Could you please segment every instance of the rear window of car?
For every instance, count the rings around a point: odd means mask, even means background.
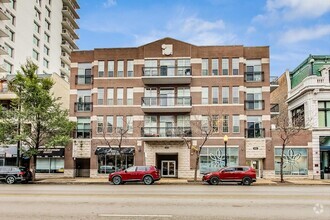
[[[138,166],[137,169],[137,171],[147,171],[147,167],[143,166]]]
[[[244,171],[244,168],[242,167],[238,167],[234,169],[237,171]]]

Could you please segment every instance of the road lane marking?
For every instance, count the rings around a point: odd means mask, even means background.
[[[160,218],[171,218],[174,216],[170,215],[129,215],[125,214],[127,215],[121,214],[98,214],[98,217],[145,217]]]

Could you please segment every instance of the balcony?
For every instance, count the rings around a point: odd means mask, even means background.
[[[69,20],[70,18],[70,22],[75,26],[78,26],[79,27],[75,19],[79,19],[79,17],[76,11],[75,10],[71,10],[68,6],[64,6],[62,10],[63,16],[68,18]]]
[[[2,65],[4,64],[0,65],[0,73],[6,73],[7,71],[4,65]],[[2,77],[1,75],[0,78]]]
[[[141,109],[146,113],[166,113],[183,112],[187,113],[191,111],[192,107],[192,98],[189,96],[185,97],[142,97],[141,100]]]
[[[6,29],[4,28],[0,28],[0,37],[9,37],[9,36]]]
[[[8,14],[5,10],[4,8],[0,7],[0,20],[10,20],[10,18]]]
[[[275,90],[278,86],[279,88],[278,77],[276,76],[270,76],[270,88],[271,92]]]
[[[69,66],[70,66],[71,62],[70,57],[70,55],[66,54],[68,53],[62,52],[61,55],[61,60]]]
[[[248,138],[265,138],[265,129],[263,128],[258,128],[260,129],[254,128],[247,128],[249,129],[245,129],[245,137]]]
[[[93,108],[93,102],[75,102],[75,112],[91,112]]]
[[[15,93],[8,91],[8,88],[0,88],[0,99],[3,100],[12,100],[16,98],[17,98]]]
[[[8,55],[8,53],[5,47],[1,45],[0,46],[0,55]]]
[[[66,41],[64,41],[66,40],[62,41],[61,47],[63,51],[67,52],[68,54],[72,54],[71,53],[73,49],[70,44]]]
[[[92,130],[90,129],[77,129],[73,131],[73,138],[76,139],[91,139],[92,137]]]
[[[10,3],[12,1],[10,0],[0,0],[1,3]]]
[[[91,75],[76,75],[75,78],[75,83],[78,85],[84,85],[93,84],[93,76]]]
[[[159,67],[143,67],[142,72],[142,81],[146,84],[190,84],[192,79],[192,74],[191,67],[172,67],[163,66]]]
[[[61,65],[60,71],[65,75],[69,76],[70,74],[70,70],[62,66]]]
[[[142,127],[141,130],[141,134],[142,140],[147,141],[182,141],[182,137],[192,137],[192,132],[190,127]]]
[[[67,41],[72,47],[72,48],[77,49],[78,49],[78,47],[75,42],[75,40],[70,33],[70,32],[64,29],[62,31],[62,39]]]
[[[62,23],[62,27],[70,32],[72,36],[76,39],[79,39],[79,37],[76,32],[75,30],[76,28],[69,20],[69,19],[63,17]]]
[[[76,9],[80,9],[79,5],[77,4],[76,0],[63,0],[63,4],[66,6],[70,7],[70,9],[75,11]]]
[[[258,72],[254,71],[256,72],[245,72],[245,79],[244,77],[245,82],[263,82],[264,80],[264,72]]]
[[[264,110],[264,100],[245,100],[245,110]]]
[[[279,104],[271,104],[270,112],[272,116],[275,115],[279,115],[280,114],[279,109]]]

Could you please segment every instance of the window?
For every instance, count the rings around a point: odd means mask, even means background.
[[[212,59],[212,75],[219,75],[218,66],[218,59]]]
[[[117,61],[117,77],[123,77],[124,75],[124,61],[120,60],[121,61]]]
[[[261,61],[260,59],[258,60],[247,60],[246,62],[246,66],[245,81],[250,82],[262,81],[263,80],[261,68]]]
[[[124,127],[123,126],[123,116],[117,116],[116,119],[117,120],[116,123],[117,132],[121,132]]]
[[[246,103],[245,108],[248,110],[262,110],[263,108],[262,92],[262,88],[247,88],[246,91]]]
[[[105,154],[99,154],[98,157],[98,173],[107,174],[114,172],[119,171],[128,167],[132,167],[134,163],[134,154],[132,153],[127,154],[125,153],[122,154],[122,157],[119,156],[119,148],[112,148],[111,153]]]
[[[35,17],[38,19],[36,20],[41,20],[41,12],[35,8]]]
[[[203,76],[207,76],[208,74],[208,59],[202,59],[202,74]]]
[[[5,42],[5,48],[9,56],[13,58],[14,54],[14,49],[7,44]]]
[[[76,83],[79,84],[91,84],[93,80],[91,73],[92,65],[92,63],[78,63],[78,74],[76,79]]]
[[[232,61],[232,75],[239,75],[239,58],[233,58]]]
[[[41,0],[36,0],[36,2],[41,8]]]
[[[34,23],[34,31],[38,33],[40,33],[40,27],[35,21]]]
[[[225,154],[224,147],[203,147],[200,154],[200,172],[201,174],[210,172],[217,171],[225,166]],[[238,164],[239,157],[238,152],[238,147],[227,147],[227,165],[230,166],[237,166]]]
[[[228,133],[229,131],[229,115],[223,115],[222,122],[223,123],[222,130],[223,133]]]
[[[232,94],[233,98],[232,103],[235,104],[239,104],[239,87],[235,86],[233,87],[232,88]]]
[[[233,126],[233,133],[239,133],[240,131],[240,124],[239,115],[234,115],[232,116],[233,122],[232,120]]]
[[[13,65],[5,60],[4,61],[4,69],[5,69],[7,73],[12,74],[13,69]]]
[[[48,0],[48,4],[51,5],[52,1],[53,0]]]
[[[134,65],[133,60],[128,60],[127,63],[127,77],[133,77],[134,75]]]
[[[132,134],[133,132],[133,116],[126,116],[126,123],[127,129],[127,133]]]
[[[127,105],[133,105],[133,88],[127,88]]]
[[[117,88],[117,105],[123,105],[123,88]]]
[[[213,132],[218,133],[219,131],[219,116],[217,115],[212,115],[212,124]]]
[[[283,174],[286,175],[308,175],[308,152],[306,148],[286,148],[284,151],[284,159]],[[280,175],[281,154],[281,149],[276,147],[275,152],[275,173],[276,175]]]
[[[264,136],[264,130],[262,127],[262,117],[260,116],[247,116],[247,122],[246,137],[249,138],[263,138]]]
[[[13,31],[8,27],[6,26],[8,36],[9,34],[9,39],[13,42],[14,42],[14,38],[15,34],[14,31]]]
[[[202,104],[208,104],[208,87],[202,87]]]
[[[142,104],[148,106],[152,106],[157,105],[157,88],[145,88],[143,100]]]
[[[43,61],[43,66],[47,68],[49,68],[49,61],[48,60],[44,58]]]
[[[8,11],[6,11],[8,16],[9,16],[10,20],[10,22],[14,27],[16,22],[16,17],[11,13]]]
[[[92,107],[91,98],[91,90],[77,90],[77,103],[78,101],[76,108],[77,112],[86,112],[91,111]]]
[[[104,88],[98,88],[97,97],[97,104],[99,105],[103,105],[104,103]]]
[[[208,132],[209,126],[209,117],[204,115],[203,115],[201,119],[201,127],[202,131],[207,132]]]
[[[103,131],[103,116],[97,116],[97,133],[102,133]]]
[[[112,133],[113,131],[113,116],[107,116],[107,133]]]
[[[76,138],[91,138],[91,123],[90,118],[86,117],[77,117],[77,123]]]
[[[177,94],[178,98],[177,103],[179,105],[187,106],[191,105],[190,88],[188,87],[179,87],[177,90]]]
[[[107,105],[113,105],[114,104],[113,99],[114,101],[114,89],[112,88],[108,88],[107,91]]]
[[[51,10],[50,9],[46,7],[46,13],[48,18],[52,17],[51,16]]]
[[[157,116],[144,116],[144,122],[143,135],[146,136],[156,136],[157,134]]]
[[[157,76],[158,74],[157,64],[157,60],[145,60],[145,63],[143,71],[143,75],[146,76]]]
[[[219,88],[217,87],[212,87],[212,103],[214,104],[218,104],[219,100]]]
[[[33,44],[37,46],[39,46],[39,44],[40,40],[35,36],[33,36]]]
[[[190,116],[188,115],[178,115],[177,118],[177,127],[180,129],[184,129],[182,130],[189,129],[190,129]]]
[[[229,62],[228,58],[223,58],[222,61],[222,75],[228,75],[229,73]]]
[[[39,53],[35,50],[33,50],[32,56],[35,60],[39,60]]]
[[[50,30],[51,26],[50,22],[46,20],[45,21],[45,28],[48,30]]]
[[[36,173],[63,173],[64,171],[64,158],[37,158],[36,165]]]
[[[190,59],[178,59],[177,62],[178,69],[176,70],[178,71],[177,74],[179,76],[190,76],[191,74],[191,66]]]
[[[11,2],[10,0],[10,7],[15,10],[16,10],[16,0],[12,0]]]
[[[49,43],[50,41],[50,36],[46,33],[44,33],[44,38],[45,42]]]
[[[222,103],[224,104],[228,104],[229,102],[229,87],[222,87]]]
[[[99,77],[103,77],[104,75],[104,61],[98,61],[98,75]]]
[[[114,61],[108,61],[108,75],[109,77],[113,77],[114,75]]]
[[[319,127],[330,127],[330,101],[319,101],[318,104],[318,115]]]
[[[44,53],[47,55],[49,55],[49,48],[46,46],[44,46]]]
[[[295,109],[291,111],[292,117],[292,122],[294,126],[303,127],[304,127],[305,123],[304,116],[304,105],[302,105],[300,106]],[[319,108],[320,106],[320,101],[319,103]],[[319,115],[320,117],[320,114]]]

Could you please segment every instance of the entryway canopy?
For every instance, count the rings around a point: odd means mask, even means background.
[[[95,155],[119,155],[119,148],[115,148],[101,147],[97,147],[95,153]],[[124,147],[126,148],[121,148],[121,153],[124,154],[129,155],[133,155],[135,152],[135,148],[133,147]]]

